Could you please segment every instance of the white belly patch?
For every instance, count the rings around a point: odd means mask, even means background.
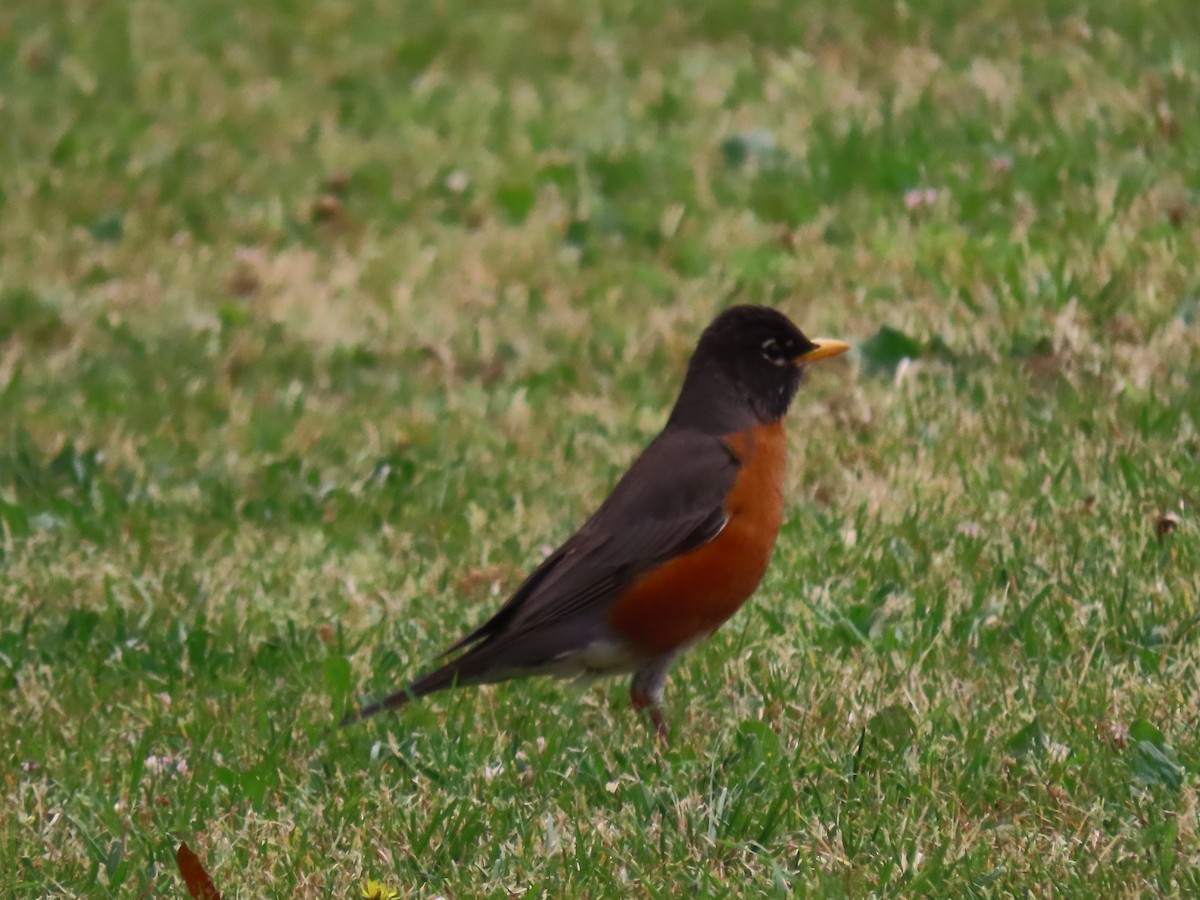
[[[562,677],[586,677],[635,671],[641,660],[625,642],[608,638],[598,638],[580,649],[566,653],[556,658],[553,665],[554,671]]]

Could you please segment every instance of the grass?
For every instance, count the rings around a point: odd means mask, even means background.
[[[174,847],[187,840],[228,896],[353,896],[368,876],[413,896],[938,895],[1193,895],[1199,890],[1200,503],[1200,32],[1190,0],[1094,4],[1016,0],[680,5],[539,0],[531,4],[64,1],[8,4],[0,13],[0,797],[0,893],[9,896],[180,896]],[[583,691],[544,680],[442,696],[346,731],[327,732],[346,705],[395,687],[494,607],[548,546],[568,535],[662,422],[699,329],[732,300],[777,304],[811,332],[855,340],[856,357],[813,374],[793,412],[789,513],[772,569],[754,602],[677,668],[667,689],[674,744],[661,755],[615,682]]]

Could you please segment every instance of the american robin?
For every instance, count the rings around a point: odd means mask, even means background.
[[[786,440],[782,422],[808,365],[844,353],[850,345],[834,340],[809,340],[783,313],[761,306],[735,306],[721,313],[702,334],[689,363],[680,393],[664,428],[628,470],[596,513],[528,576],[496,614],[444,652],[459,655],[400,690],[345,717],[344,724],[448,687],[493,683],[527,675],[590,676],[633,673],[630,694],[633,707],[647,710],[659,738],[667,736],[659,704],[669,667],[680,654],[713,633],[753,594],[766,571],[783,517]]]

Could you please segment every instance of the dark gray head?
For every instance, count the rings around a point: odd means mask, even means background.
[[[809,339],[783,314],[769,307],[741,305],[724,310],[704,331],[690,360],[683,387],[670,419],[671,424],[693,427],[709,432],[724,433],[741,429],[757,423],[774,423],[785,415],[801,383],[806,365],[844,352],[848,345],[835,341]]]

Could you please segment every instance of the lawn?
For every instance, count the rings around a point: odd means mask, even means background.
[[[367,877],[416,897],[1196,895],[1200,890],[1200,32],[1193,0],[962,0],[753,2],[269,0],[17,0],[0,8],[0,859],[0,896],[184,896],[174,849],[187,841],[228,897],[356,897]],[[347,708],[397,687],[496,606],[548,549],[570,534],[664,421],[698,332],[731,302],[772,303],[812,334],[852,340],[856,352],[813,372],[792,411],[787,518],[770,572],[753,602],[676,669],[666,691],[672,744],[661,752],[617,681],[582,687],[542,680],[444,694],[342,731],[330,727]]]

